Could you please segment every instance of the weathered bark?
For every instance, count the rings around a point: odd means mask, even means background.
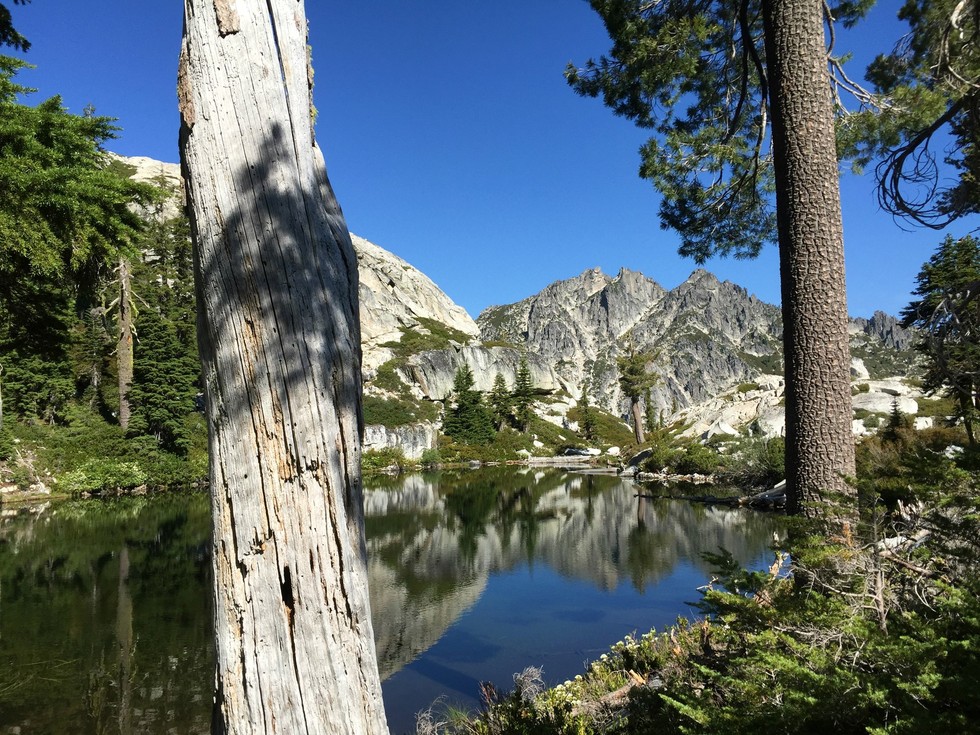
[[[185,30],[177,83],[182,116],[181,149],[190,205],[199,307],[199,335],[209,427],[214,548],[217,690],[213,732],[222,733],[358,734],[387,733],[368,601],[360,475],[360,356],[356,257],[313,136],[304,4],[301,0],[185,0]]]
[[[643,417],[641,404],[638,396],[630,396],[630,408],[635,440],[637,444],[642,444],[645,440],[643,425]]]
[[[846,297],[838,167],[823,24],[824,5],[818,0],[764,0],[763,5],[770,90],[785,351],[787,443],[787,508],[790,513],[823,514],[828,508],[838,519],[856,511],[847,479],[855,473],[850,387]]]
[[[132,295],[130,264],[125,258],[121,256],[118,267],[118,285],[119,289],[117,345],[116,349],[119,402],[118,420],[121,428],[127,429],[131,415],[129,396],[133,381],[134,361]]]

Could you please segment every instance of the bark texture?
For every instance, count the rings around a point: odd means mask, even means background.
[[[631,418],[633,426],[635,440],[638,445],[644,443],[645,439],[643,424],[643,417],[642,408],[638,397],[630,397],[631,404],[630,407]]]
[[[120,258],[118,266],[118,280],[119,290],[117,347],[116,348],[119,401],[118,421],[121,428],[127,429],[131,416],[131,407],[129,396],[132,387],[134,368],[133,315],[133,302],[130,263],[124,258]]]
[[[850,385],[842,220],[840,207],[839,176],[823,23],[824,4],[819,0],[763,0],[772,121],[785,346],[788,510],[792,513],[822,514],[828,507],[837,517],[854,512],[853,494],[846,480],[855,474]]]
[[[177,81],[182,118],[181,149],[191,213],[200,319],[199,334],[209,425],[214,552],[217,688],[213,733],[274,733],[387,733],[368,601],[360,475],[360,361],[356,260],[343,217],[330,188],[321,154],[313,139],[305,14],[303,0],[185,0],[185,29]]]

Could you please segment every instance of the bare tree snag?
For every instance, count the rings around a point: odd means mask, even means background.
[[[130,264],[125,257],[120,257],[117,270],[119,293],[118,297],[117,344],[116,350],[119,403],[118,420],[121,428],[127,429],[131,416],[131,407],[129,396],[132,386],[134,370],[133,313],[132,277]]]
[[[185,0],[185,25],[178,84],[182,117],[181,150],[191,214],[211,462],[217,664],[213,733],[387,734],[368,600],[360,474],[360,354],[356,260],[342,214],[328,182],[323,159],[311,132],[305,9],[302,0]]]

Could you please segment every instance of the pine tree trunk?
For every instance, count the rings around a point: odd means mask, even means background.
[[[643,425],[643,417],[641,405],[638,397],[631,397],[631,404],[630,408],[634,432],[635,441],[641,445],[645,440]]]
[[[819,0],[763,0],[772,121],[785,352],[787,443],[787,506],[790,513],[826,514],[844,521],[856,511],[854,494],[847,481],[855,473],[850,384],[843,236],[832,102],[830,94],[823,23],[824,4]]]
[[[116,374],[119,380],[119,425],[124,429],[129,427],[129,418],[132,412],[129,403],[129,392],[133,385],[133,291],[132,276],[129,271],[129,262],[124,258],[119,258],[119,331],[116,341]]]
[[[360,473],[360,340],[358,323],[356,258],[342,214],[329,185],[321,153],[313,140],[305,10],[302,0],[185,2],[185,30],[177,83],[182,116],[181,147],[191,213],[199,310],[199,335],[209,428],[214,551],[217,688],[213,733],[370,734],[387,733],[369,611]]]

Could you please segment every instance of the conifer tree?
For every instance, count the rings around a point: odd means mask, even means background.
[[[193,265],[186,217],[179,216],[171,220],[151,219],[140,246],[148,254],[150,262],[138,261],[133,272],[134,285],[145,304],[140,316],[139,338],[135,344],[133,386],[131,397],[133,416],[129,430],[130,434],[147,433],[156,437],[164,449],[184,454],[189,444],[186,416],[193,411],[195,398],[200,389],[200,365],[196,343],[196,312],[193,294]]]
[[[444,422],[443,432],[455,441],[465,444],[478,445],[490,444],[495,435],[491,413],[483,403],[481,393],[474,389],[474,377],[471,369],[464,363],[455,373],[452,396],[453,405]]]
[[[512,404],[513,402],[511,393],[502,374],[498,372],[495,377],[493,386],[488,398],[489,409],[495,423],[497,431],[501,431],[511,418]]]
[[[641,445],[645,440],[643,413],[641,399],[648,390],[659,381],[659,377],[654,373],[650,372],[649,365],[657,359],[657,354],[649,351],[637,352],[631,342],[627,344],[626,352],[616,358],[617,367],[619,371],[619,384],[624,396],[630,400],[630,414],[636,442]]]
[[[975,425],[980,418],[980,242],[971,236],[955,239],[948,235],[917,276],[916,297],[902,313],[902,326],[919,328],[922,339],[917,347],[926,357],[928,363],[923,387],[927,390],[944,392],[956,401],[957,415],[963,422],[971,445],[976,443]]]
[[[644,425],[647,434],[652,434],[659,428],[658,417],[658,412],[654,405],[652,387],[648,387],[645,394],[644,401]]]
[[[533,381],[526,354],[521,357],[516,374],[513,396],[514,415],[519,431],[526,432],[530,428],[533,412],[532,408],[534,391]]]
[[[865,2],[822,3],[811,0],[710,0],[698,3],[637,0],[589,0],[613,39],[609,55],[565,71],[567,80],[579,94],[602,98],[608,107],[654,133],[641,150],[641,176],[650,179],[663,196],[660,211],[661,225],[677,231],[681,238],[680,253],[701,262],[715,255],[755,256],[764,243],[776,240],[779,244],[786,379],[787,457],[787,500],[790,513],[829,514],[834,522],[849,523],[856,506],[847,478],[855,474],[851,421],[848,329],[838,166],[834,115],[839,106],[834,90],[853,87],[825,45],[825,22],[852,22],[869,7]]]
[[[74,394],[74,372],[71,361],[72,329],[97,300],[98,287],[106,272],[114,267],[120,254],[132,251],[143,222],[130,205],[152,197],[153,187],[131,181],[111,166],[102,147],[116,130],[110,118],[87,114],[79,116],[68,113],[57,96],[30,108],[17,98],[32,91],[14,82],[15,73],[27,65],[22,61],[0,55],[0,119],[4,122],[0,141],[0,280],[9,287],[0,290],[0,347],[7,362],[9,404],[17,411],[56,421],[63,416],[65,404]]]

